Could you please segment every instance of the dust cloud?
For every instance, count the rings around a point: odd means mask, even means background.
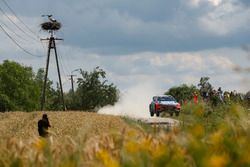
[[[145,118],[150,117],[149,110],[149,105],[154,95],[163,94],[158,92],[164,92],[157,89],[157,87],[152,83],[146,83],[144,84],[137,85],[135,86],[130,88],[126,91],[121,94],[120,99],[114,106],[107,106],[99,110],[98,113],[103,114],[115,115],[126,116],[134,118]]]

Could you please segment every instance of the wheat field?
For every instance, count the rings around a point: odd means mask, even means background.
[[[38,136],[37,125],[39,119],[41,119],[43,114],[46,113],[48,116],[50,123],[52,127],[49,129],[52,136],[59,139],[66,136],[75,137],[79,134],[83,136],[86,135],[90,136],[97,135],[102,134],[100,133],[110,132],[110,130],[120,130],[129,126],[119,117],[112,116],[106,115],[100,115],[95,113],[87,112],[72,112],[68,111],[68,112],[29,112],[31,113],[25,112],[12,112],[0,113],[0,133],[3,138],[8,138],[13,137],[21,139],[27,139]]]
[[[0,167],[47,167],[133,167],[138,166],[159,167],[163,166],[188,167],[214,167],[241,166],[246,167],[250,166],[250,112],[240,105],[232,105],[219,108],[208,114],[205,104],[191,104],[184,108],[180,116],[180,120],[189,120],[189,122],[176,127],[169,131],[158,127],[149,127],[132,120],[119,117],[86,112],[46,112],[51,123],[50,134],[48,138],[38,138],[37,123],[44,112],[33,112],[29,113],[19,112],[0,113]]]
[[[52,158],[53,164],[58,166],[64,157],[74,153],[77,149],[83,151],[87,150],[84,159],[92,159],[95,155],[95,154],[100,136],[105,140],[107,134],[118,133],[131,128],[124,121],[122,118],[115,116],[104,115],[88,112],[72,112],[68,111],[66,112],[10,112],[0,113],[0,132],[1,136],[0,141],[0,155],[5,155],[0,158],[0,167],[12,165],[12,163],[23,166],[30,165],[39,166],[44,166],[45,164],[49,164],[48,159]],[[44,113],[48,115],[51,126],[49,130],[50,137],[44,139],[39,137],[37,123]],[[51,150],[50,154],[45,155],[44,152],[48,146]],[[82,165],[80,159],[78,162]],[[51,157],[52,155],[57,157]]]

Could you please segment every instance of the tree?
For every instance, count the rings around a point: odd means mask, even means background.
[[[31,67],[26,67],[19,64],[11,61],[5,60],[0,66],[0,110],[2,111],[19,110],[23,110],[28,111],[37,110],[39,106],[38,104],[39,98],[39,88],[34,79],[34,75]]]
[[[200,88],[200,92],[201,96],[205,99],[208,98],[213,89],[212,85],[210,84],[208,80],[211,78],[208,77],[201,77],[200,79],[200,83],[198,85]]]
[[[191,100],[193,98],[193,94],[194,92],[198,92],[199,91],[196,86],[193,85],[189,86],[185,84],[182,84],[182,85],[175,87],[170,88],[166,93],[165,91],[165,95],[171,95],[176,98],[177,101],[181,103],[182,103],[187,100]]]
[[[106,72],[98,67],[97,67],[91,72],[89,72],[81,70],[80,73],[82,77],[78,79],[77,84],[78,82],[78,87],[74,95],[74,99],[73,104],[68,105],[75,109],[86,110],[94,111],[99,108],[108,105],[114,105],[115,101],[116,103],[118,99],[118,89],[114,85],[112,82],[110,85],[106,79]]]
[[[57,89],[54,89],[53,86],[53,82],[51,80],[47,79],[46,90],[45,88],[46,93],[45,106],[45,110],[61,110],[63,108],[61,104],[60,95],[59,87],[57,83]],[[35,79],[37,86],[38,84],[40,95],[40,99],[39,104],[41,103],[42,93],[44,81],[45,72],[44,69],[40,68],[37,73]]]

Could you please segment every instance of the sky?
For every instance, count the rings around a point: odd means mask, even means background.
[[[44,14],[52,14],[55,19],[62,23],[62,27],[54,36],[65,39],[57,42],[57,46],[63,83],[63,87],[66,91],[70,89],[70,82],[67,75],[74,74],[80,76],[76,70],[80,68],[91,72],[97,65],[106,71],[108,80],[116,85],[118,89],[125,92],[133,87],[147,83],[156,89],[157,93],[163,93],[173,86],[177,86],[183,83],[197,85],[201,77],[208,76],[215,89],[221,86],[223,90],[236,90],[243,93],[250,89],[249,73],[243,70],[249,67],[250,59],[250,0],[141,0],[137,1],[131,0],[57,0],[51,1],[23,0],[20,4],[20,0],[0,0],[0,24],[19,45],[27,51],[33,54],[33,57],[22,50],[0,29],[0,63],[7,59],[15,61],[27,66],[32,66],[34,70],[45,67],[48,42],[41,42],[38,38],[48,38],[48,33],[41,30],[40,23],[47,21],[47,17],[40,17]],[[49,70],[49,78],[57,83],[56,63],[52,55]],[[243,68],[240,72],[234,68]],[[6,5],[6,1],[14,13]]]

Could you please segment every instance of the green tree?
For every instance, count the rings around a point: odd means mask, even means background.
[[[11,61],[5,60],[0,66],[0,109],[1,111],[20,110],[30,111],[38,109],[39,105],[38,100],[39,102],[39,88],[34,79],[35,75],[34,75],[31,67],[26,67],[19,64]]]
[[[60,98],[60,93],[58,83],[57,85],[57,89],[54,89],[53,86],[53,82],[51,80],[47,79],[46,90],[45,88],[46,93],[45,100],[45,110],[61,110],[62,108],[62,106]],[[41,103],[42,93],[43,90],[44,80],[45,73],[44,69],[40,68],[37,73],[35,79],[37,86],[38,84],[40,95],[40,99],[39,104]]]
[[[170,88],[166,93],[165,91],[165,95],[171,95],[176,98],[177,101],[181,103],[182,103],[187,100],[191,100],[193,98],[193,94],[196,92],[200,92],[199,91],[196,86],[193,85],[189,86],[185,84],[182,84],[182,85]]]
[[[211,78],[207,77],[201,77],[200,79],[200,83],[198,85],[200,88],[200,93],[203,98],[208,98],[209,94],[212,92],[213,88],[211,84],[210,84],[208,80]]]
[[[81,70],[80,72],[82,76],[82,77],[77,79],[78,87],[75,93],[74,94],[74,103],[69,106],[82,110],[87,110],[94,111],[99,108],[108,105],[114,105],[115,101],[116,103],[118,99],[118,89],[114,85],[112,82],[110,85],[106,79],[106,72],[98,67],[97,67],[91,72],[89,72]]]

